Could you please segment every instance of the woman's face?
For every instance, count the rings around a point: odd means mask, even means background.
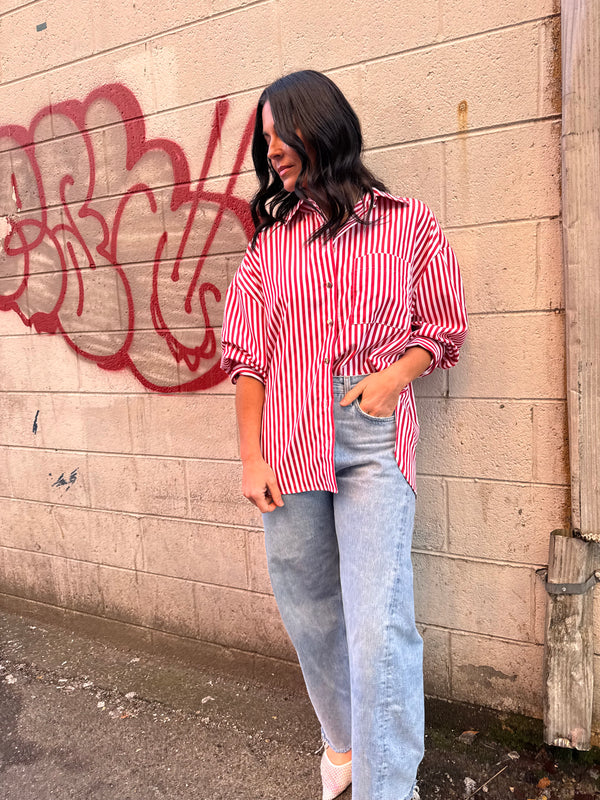
[[[262,114],[262,121],[263,133],[268,149],[267,156],[273,168],[279,175],[286,191],[291,192],[295,190],[296,183],[302,169],[302,161],[296,150],[284,142],[278,135],[275,128],[270,105],[268,100],[263,107]]]

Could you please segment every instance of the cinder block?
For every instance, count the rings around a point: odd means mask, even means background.
[[[12,492],[8,471],[7,448],[0,446],[0,496],[7,497],[12,497]]]
[[[249,587],[252,591],[259,592],[266,594],[272,594],[272,589],[268,571],[263,531],[249,530],[246,533],[246,546],[249,577]]]
[[[60,606],[96,616],[104,616],[104,603],[103,592],[105,584],[102,572],[103,568],[96,564],[74,560],[53,558],[53,562],[56,574],[60,579],[62,584],[61,589]]]
[[[204,185],[205,191],[211,195],[213,199],[201,201],[194,216],[185,245],[184,254],[186,258],[198,258],[206,254],[207,244],[210,238],[210,247],[208,252],[212,255],[239,253],[238,264],[246,249],[253,227],[250,222],[249,209],[247,201],[256,189],[254,176],[248,173],[237,177],[232,191],[229,174],[209,178]],[[190,216],[192,212],[192,196],[176,208],[172,207],[172,189],[166,189],[157,194],[162,200],[164,228],[168,233],[164,254],[165,258],[174,259],[178,256],[184,233],[190,224]],[[227,208],[228,201],[227,196],[228,190],[236,200],[237,205],[235,211]]]
[[[546,20],[540,27],[542,53],[540,99],[540,109],[543,114],[560,114],[562,103],[561,74],[561,27],[560,16],[557,15]],[[560,11],[560,0],[556,0],[556,12]]]
[[[364,0],[355,0],[349,13],[341,13],[340,6],[334,4],[319,6],[318,12],[309,0],[284,0],[278,4],[283,33],[283,72],[304,68],[323,70],[358,62],[428,44],[436,39],[438,28],[438,10],[435,4],[391,4],[382,0],[371,2]]]
[[[157,394],[138,395],[129,398],[131,414],[134,450],[139,453],[169,456],[233,459],[238,453],[234,405],[232,396],[198,394],[182,394],[172,397]]]
[[[77,391],[79,385],[77,356],[60,335],[25,335],[0,338],[0,368],[3,373],[3,391]]]
[[[43,439],[33,432],[39,402],[40,398],[36,396],[13,393],[0,393],[0,444],[7,446],[14,445],[33,446],[38,445],[43,446]]]
[[[435,137],[472,129],[487,128],[520,120],[529,120],[537,114],[539,77],[539,33],[537,25],[530,24],[452,43],[442,47],[433,47],[366,64],[364,68],[365,82],[365,109],[372,109],[364,116],[363,125],[367,147],[374,147]]]
[[[27,4],[27,0],[3,0],[0,4],[0,13],[4,14],[11,10],[16,9]]]
[[[451,697],[450,682],[450,632],[427,626],[419,626],[424,646],[423,657],[424,681],[425,695],[446,698]]]
[[[543,661],[543,647],[519,642],[511,642],[497,638],[472,636],[454,632],[451,636],[452,676],[452,697],[457,700],[537,717],[542,717]]]
[[[500,565],[486,562],[455,558],[421,552],[413,554],[417,618],[422,624],[525,641],[533,641],[532,623],[530,618],[531,598],[531,569]]]
[[[29,550],[67,558],[133,569],[141,565],[141,538],[138,519],[124,514],[105,513],[84,509],[70,508],[18,500],[0,499],[0,513],[3,523],[0,533],[0,542],[3,546]]]
[[[565,484],[570,484],[568,458],[568,432],[567,409],[566,402],[555,402],[539,403],[535,405],[533,419],[533,480],[544,483]]]
[[[155,87],[158,109],[166,109],[196,102],[199,97],[218,97],[272,82],[279,72],[279,36],[276,16],[270,6],[261,4],[232,14],[207,20],[191,27],[152,40],[149,47],[154,65]]]
[[[239,259],[217,254],[209,257],[203,263],[198,278],[196,272],[198,257],[186,258],[178,264],[177,280],[173,280],[175,261],[170,259],[161,262],[156,276],[157,296],[162,325],[179,337],[187,328],[190,334],[198,329],[221,328],[226,291],[229,283],[229,273],[238,266],[242,257],[240,253]],[[152,315],[151,299],[153,295],[154,272],[152,263],[127,265],[123,268],[124,282],[132,296],[135,309],[135,326],[137,330],[152,330],[155,324]],[[198,283],[193,295],[193,303],[190,310],[186,310],[186,301],[193,279]],[[208,284],[202,292],[206,313],[204,313],[199,301],[198,285]],[[120,327],[127,329],[130,323],[126,312],[121,315]]]
[[[417,499],[415,515],[415,523],[413,541],[413,547],[420,549],[443,551],[447,550],[447,531],[448,519],[446,482],[439,478],[419,476],[417,487]]]
[[[539,222],[505,223],[477,227],[445,230],[458,258],[464,283],[468,310],[472,314],[488,312],[524,311],[563,308],[563,283],[560,232],[560,223],[557,219]]]
[[[5,448],[6,461],[12,496],[19,499],[39,501],[62,505],[71,505],[85,507],[90,506],[90,477],[88,471],[87,454],[80,452],[64,452],[49,450],[22,448]]]
[[[538,253],[536,277],[536,291],[539,307],[546,307],[555,309],[564,307],[564,277],[562,251],[562,221],[559,219],[539,221],[537,234],[538,248]]]
[[[449,507],[449,549],[453,554],[538,565],[547,563],[549,536],[552,530],[565,526],[568,522],[570,501],[569,490],[565,487],[559,487],[471,480],[447,480]]]
[[[207,618],[214,626],[214,634],[208,640],[225,646],[254,652],[271,657],[290,660],[295,658],[295,652],[288,637],[278,612],[273,596],[195,583],[194,588],[197,611],[200,622],[199,638],[207,638],[202,629],[203,619]]]
[[[39,4],[28,4],[14,13],[2,17],[0,32],[4,45],[0,62],[0,68],[3,82],[15,81],[33,73],[44,72],[58,65],[83,58],[91,54],[90,43],[94,42],[94,23],[90,7],[82,3],[74,14],[68,5],[47,2]],[[46,27],[38,32],[37,26],[44,23]]]
[[[192,4],[184,0],[175,0],[171,3],[164,4],[154,3],[147,0],[137,0],[131,3],[124,3],[119,0],[110,0],[106,3],[94,0],[92,7],[94,22],[94,42],[96,53],[157,35],[166,30],[189,24],[210,14],[211,0],[200,0]]]
[[[144,571],[189,580],[247,589],[248,583],[246,560],[246,533],[238,528],[202,524],[149,517],[145,517],[141,520],[143,536]]]
[[[146,139],[158,138],[170,140],[182,148],[187,161],[193,190],[204,169],[210,137],[213,132],[218,132],[219,139],[208,168],[208,176],[230,175],[238,159],[242,156],[241,147],[243,134],[250,119],[254,112],[260,93],[259,89],[253,88],[249,91],[227,97],[224,105],[220,100],[212,99],[204,100],[200,95],[190,106],[171,109],[146,118]],[[238,169],[244,172],[253,170],[249,143],[243,161]],[[216,111],[219,103],[220,112],[217,118]]]
[[[555,216],[560,213],[560,124],[556,122],[538,122],[513,128],[477,135],[466,136],[446,142],[446,222],[449,226],[478,224],[500,221]]]
[[[258,509],[243,497],[241,490],[241,463],[232,461],[228,462],[188,460],[184,462],[190,501],[190,516],[194,519],[209,522],[232,524],[262,528],[262,518]]]
[[[4,593],[36,600],[53,605],[64,606],[65,589],[66,561],[43,554],[26,551],[0,547],[0,568],[2,576],[2,589]]]
[[[225,377],[218,367],[220,356],[215,335],[214,345],[208,350],[209,355],[204,359],[202,352],[195,360],[195,347],[202,348],[204,331],[194,330],[182,341],[183,335],[178,330],[174,339],[162,337],[158,333],[147,331],[136,332],[128,346],[124,348],[122,335],[110,332],[89,334],[78,334],[74,339],[77,346],[84,354],[79,359],[93,361],[98,358],[119,359],[120,371],[132,371],[136,380],[133,389],[135,393],[148,389],[155,392],[179,393],[184,385],[197,380],[212,370],[214,377],[206,380],[212,383],[222,381]],[[108,378],[107,382],[117,392],[130,384],[129,380]],[[99,391],[103,391],[103,381],[90,376],[92,381],[86,381],[86,389],[90,390],[96,385]],[[188,358],[193,371],[184,364],[184,357]],[[108,371],[95,367],[103,373]],[[177,356],[182,359],[178,363]]]
[[[20,336],[30,332],[23,324],[17,315],[17,314],[11,311],[0,312],[0,339],[6,338],[12,336]]]
[[[49,448],[58,450],[131,452],[131,440],[127,398],[116,396],[109,403],[103,395],[75,395],[59,393],[37,394],[8,393],[0,395],[0,437],[4,444]]]
[[[243,7],[251,4],[254,0],[211,0],[211,12],[214,14],[223,13],[227,11]]]
[[[52,113],[44,123],[47,133],[42,138],[53,137],[36,145],[35,152],[35,162],[41,173],[44,193],[44,201],[47,206],[62,206],[65,198],[67,203],[71,204],[85,201],[92,188],[95,195],[106,195],[108,187],[103,145],[103,133],[94,131],[84,137],[74,119],[60,113]],[[64,177],[69,177],[73,182],[61,187]],[[88,149],[88,144],[92,152],[91,159]],[[24,202],[23,212],[28,211]],[[38,124],[38,131],[43,126]],[[77,224],[79,220],[75,218]]]
[[[103,615],[110,618],[184,636],[195,637],[198,633],[192,583],[184,580],[141,572],[135,572],[105,567],[101,570],[103,609]]]
[[[493,6],[483,6],[475,0],[442,0],[441,7],[441,27],[443,39],[449,39],[463,37],[469,35],[545,17],[560,12],[560,0],[506,0],[501,5]]]
[[[90,455],[88,459],[90,472],[89,479],[93,508],[180,517],[186,516],[188,507],[182,461],[174,459],[163,459],[144,456],[133,457],[106,455]]]
[[[533,405],[528,403],[485,400],[439,400],[421,398],[418,407],[421,429],[421,439],[417,451],[418,470],[421,474],[466,477],[476,477],[530,482],[533,478],[533,449],[532,445],[533,415]]]
[[[496,314],[472,315],[470,319],[470,330],[458,365],[449,372],[450,395],[454,397],[523,398],[549,398],[562,399],[565,395],[565,345],[564,314],[555,312],[514,314],[504,315]]]
[[[122,50],[116,59],[114,52],[94,56],[92,63],[86,58],[71,64],[65,69],[60,70],[60,80],[56,80],[55,73],[50,73],[50,99],[53,105],[66,100],[85,101],[89,93],[102,86],[117,83],[124,84],[134,95],[144,115],[156,112],[154,88],[155,67],[152,56],[151,48],[142,42]],[[107,124],[107,111],[114,110],[112,104],[102,99],[98,99],[86,109],[85,129],[90,130]],[[124,110],[129,117],[139,115],[139,111],[131,106]],[[35,76],[31,81],[35,82],[39,78]],[[157,76],[160,80],[160,70]]]
[[[79,389],[80,393],[90,393],[101,392],[106,395],[113,394],[133,394],[147,391],[139,380],[130,370],[125,368],[116,371],[100,369],[95,361],[80,357],[77,362],[80,385]]]
[[[448,383],[448,370],[436,369],[427,376],[417,379],[414,383],[415,397],[447,397],[449,392]]]
[[[441,143],[420,143],[416,145],[407,145],[379,150],[371,150],[366,153],[365,163],[386,185],[391,192],[400,196],[414,196],[426,203],[442,223],[444,222],[443,185],[443,152]]]

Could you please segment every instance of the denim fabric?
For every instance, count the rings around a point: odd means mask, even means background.
[[[269,573],[280,612],[299,657],[307,688],[326,740],[335,751],[353,750],[353,800],[408,800],[412,797],[418,765],[423,755],[424,723],[421,638],[415,626],[411,548],[415,496],[394,459],[395,417],[374,418],[362,412],[358,400],[348,407],[340,407],[339,400],[360,377],[334,377],[335,463],[339,493],[316,491],[284,495],[285,506],[263,516]]]

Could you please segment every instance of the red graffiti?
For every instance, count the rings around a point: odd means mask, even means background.
[[[216,337],[228,275],[253,231],[248,203],[233,193],[252,137],[253,115],[247,121],[230,164],[221,165],[221,176],[209,177],[217,155],[226,158],[223,130],[231,107],[225,98],[215,104],[199,178],[192,184],[188,161],[181,146],[165,138],[146,138],[146,121],[136,97],[124,85],[112,84],[94,90],[84,101],[70,100],[42,109],[28,128],[12,125],[0,127],[0,216],[8,220],[8,231],[0,241],[0,311],[14,311],[26,326],[44,334],[59,334],[82,357],[107,370],[129,369],[146,388],[164,393],[207,389],[223,380]]]

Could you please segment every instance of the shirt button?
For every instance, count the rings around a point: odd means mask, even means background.
[[[328,319],[327,321],[327,325],[330,327],[333,326],[333,321],[332,319]]]
[[[330,363],[330,360],[327,356],[324,360],[325,365]]]
[[[332,282],[328,281],[325,284],[326,288],[331,289],[333,285]]]

